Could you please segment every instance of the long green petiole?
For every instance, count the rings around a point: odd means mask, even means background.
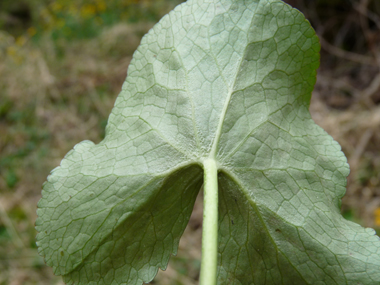
[[[212,285],[216,284],[217,263],[218,233],[218,190],[217,167],[214,159],[206,159],[204,162],[204,198],[203,219],[202,242],[202,257],[201,262],[200,285]]]

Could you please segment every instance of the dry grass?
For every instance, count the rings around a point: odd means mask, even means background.
[[[152,24],[139,24],[133,25],[119,24],[105,30],[93,39],[69,42],[63,39],[53,40],[47,36],[34,43],[30,41],[18,42],[7,33],[0,31],[0,284],[24,285],[35,284],[63,284],[59,277],[54,277],[50,268],[45,267],[42,258],[38,256],[35,241],[34,223],[36,216],[36,205],[40,197],[41,186],[51,169],[58,165],[63,156],[77,143],[86,139],[98,142],[102,139],[107,118],[126,75],[127,67],[142,35],[150,28]],[[369,42],[380,35],[379,28],[375,28],[371,19],[371,27],[363,26],[369,36],[360,39],[362,45],[351,50],[343,49],[330,33],[324,34],[326,23],[315,20],[316,29],[329,44],[324,44],[321,66],[311,106],[313,119],[341,144],[351,166],[351,173],[348,180],[347,194],[343,200],[342,210],[346,217],[354,220],[365,226],[380,228],[380,172],[380,84],[379,67],[380,47]],[[202,209],[202,200],[199,196],[192,217],[179,246],[178,256],[172,258],[166,271],[159,273],[153,284],[197,284],[199,270]],[[374,9],[372,1],[355,1],[362,6],[355,6],[345,15],[369,18]],[[344,29],[337,29],[336,38],[344,38]],[[294,4],[305,2],[294,0]]]

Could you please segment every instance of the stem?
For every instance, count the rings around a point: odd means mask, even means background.
[[[217,264],[218,232],[218,192],[217,169],[215,160],[209,158],[204,161],[204,196],[203,219],[202,242],[202,257],[201,261],[200,284],[203,285],[215,285],[216,283]]]

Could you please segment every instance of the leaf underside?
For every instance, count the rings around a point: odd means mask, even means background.
[[[202,162],[206,158],[215,159],[219,170],[219,231],[218,284],[380,284],[380,241],[372,229],[365,229],[344,219],[340,214],[340,200],[344,193],[349,168],[339,145],[311,120],[308,108],[319,62],[319,41],[310,25],[301,13],[279,0],[189,0],[164,17],[143,39],[128,69],[128,76],[109,119],[104,140],[96,145],[88,141],[82,142],[66,155],[59,167],[53,170],[43,188],[42,198],[38,204],[36,227],[39,251],[56,275],[62,275],[66,284],[140,284],[151,281],[159,268],[165,269],[171,254],[176,254],[179,240],[187,224],[198,192],[203,182]]]

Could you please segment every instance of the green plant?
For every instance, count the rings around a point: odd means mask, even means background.
[[[35,15],[35,27],[38,37],[44,31],[50,31],[52,38],[56,40],[60,40],[64,38],[68,40],[79,39],[86,39],[95,37],[107,26],[113,25],[122,21],[131,23],[135,23],[141,21],[156,21],[172,7],[181,2],[181,0],[145,0],[143,1],[133,0],[59,0],[53,1],[45,1],[44,5],[38,4],[31,5],[36,10]]]
[[[80,142],[51,174],[45,184],[38,207],[37,244],[48,265],[69,284],[139,284],[152,280],[159,268],[165,269],[171,254],[176,254],[179,239],[188,222],[195,199],[203,183],[205,193],[202,247],[201,284],[380,284],[380,241],[372,229],[366,229],[344,219],[339,212],[340,200],[344,193],[349,168],[339,145],[310,118],[308,108],[319,62],[319,42],[313,30],[302,14],[279,0],[189,0],[164,17],[143,39],[129,67],[128,76],[109,119],[104,140],[96,145],[89,141]]]

